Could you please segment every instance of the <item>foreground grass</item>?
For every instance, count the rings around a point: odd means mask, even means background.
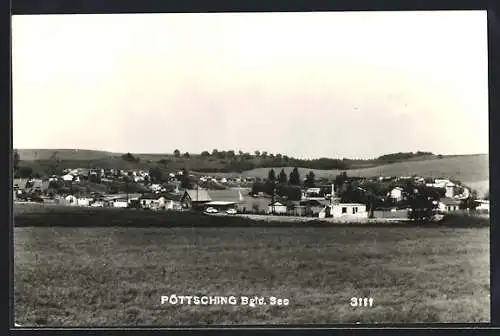
[[[22,325],[73,326],[252,324],[300,323],[469,322],[489,321],[489,230],[485,228],[378,228],[344,227],[322,228],[177,228],[15,227],[14,232],[15,264],[15,320]],[[160,295],[187,295],[273,296],[290,299],[289,306],[228,306],[160,305]],[[374,298],[373,308],[352,308],[348,303],[353,296]]]

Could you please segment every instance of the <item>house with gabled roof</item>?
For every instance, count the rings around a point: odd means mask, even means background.
[[[205,203],[212,201],[212,199],[210,195],[206,189],[196,188],[198,189],[189,189],[185,191],[181,199],[182,206],[185,208],[189,208],[202,209]]]

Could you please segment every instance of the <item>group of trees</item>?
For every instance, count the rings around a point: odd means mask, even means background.
[[[417,157],[427,156],[434,155],[432,152],[416,151],[418,152],[401,152],[383,155],[378,157],[376,160],[382,163],[391,163],[399,161],[406,160]]]
[[[297,167],[295,167],[288,176],[283,168],[277,176],[274,169],[271,169],[268,173],[268,177],[264,182],[256,181],[252,186],[250,194],[254,195],[262,192],[268,195],[276,195],[286,197],[291,200],[300,200],[302,195],[301,188],[301,180],[299,171]],[[310,171],[306,177],[304,184],[305,187],[315,187],[315,177],[314,172]]]
[[[125,161],[133,163],[138,163],[140,162],[140,158],[134,156],[130,153],[127,153],[121,156],[121,158]]]
[[[309,169],[318,169],[323,170],[336,169],[345,170],[350,169],[360,164],[379,164],[390,163],[407,160],[412,158],[431,155],[435,155],[431,152],[420,151],[414,152],[402,152],[383,155],[375,159],[360,160],[324,158],[312,159],[299,159],[280,154],[274,154],[263,151],[256,150],[251,154],[247,152],[231,150],[226,151],[224,150],[213,149],[211,152],[206,150],[201,152],[200,157],[209,159],[230,160],[225,168],[220,168],[216,171],[224,172],[241,170],[235,166],[235,162],[241,162],[250,161],[252,165],[245,166],[246,169],[252,169],[252,167],[267,167],[271,168],[283,166],[296,166]],[[183,157],[189,158],[190,154],[186,152],[182,156],[180,150],[176,149],[173,154],[177,158]]]

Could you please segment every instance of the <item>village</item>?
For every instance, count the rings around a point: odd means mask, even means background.
[[[459,182],[444,178],[404,177],[348,177],[345,172],[331,180],[314,181],[314,176],[312,172],[301,181],[291,185],[293,173],[299,175],[296,169],[290,175],[290,182],[283,170],[277,178],[272,168],[267,179],[255,177],[223,177],[191,174],[186,170],[171,173],[162,181],[155,181],[148,171],[79,168],[75,169],[64,169],[64,175],[41,178],[13,179],[14,202],[33,202],[83,207],[105,207],[160,211],[198,211],[214,215],[252,214],[257,215],[332,218],[381,218],[403,220],[417,216],[428,219],[436,215],[462,211],[489,214],[489,200],[480,198],[474,192]]]

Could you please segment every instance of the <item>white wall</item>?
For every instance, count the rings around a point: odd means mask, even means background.
[[[348,205],[344,204],[340,203],[342,204],[336,204],[332,206],[332,213],[333,217],[347,217],[366,218],[368,217],[368,213],[366,211],[366,206],[361,204],[359,205]],[[346,213],[342,213],[342,208],[346,208],[347,212]],[[353,209],[354,209],[357,208],[357,212],[353,213]]]

